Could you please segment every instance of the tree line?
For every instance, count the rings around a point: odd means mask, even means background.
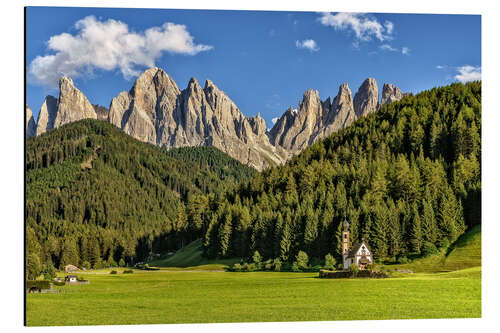
[[[176,249],[203,235],[203,226],[199,219],[210,197],[214,199],[243,180],[248,180],[256,172],[213,147],[193,147],[168,150],[137,141],[106,122],[90,119],[69,124],[27,140],[26,147],[26,238],[29,261],[39,266],[49,265],[59,268],[69,264],[91,268],[117,264],[121,260],[130,263],[145,259],[152,254]]]
[[[239,257],[250,258],[256,250],[264,259],[277,258],[284,262],[291,262],[302,251],[313,258],[323,258],[331,252],[340,261],[341,251],[341,229],[344,219],[350,223],[352,244],[365,238],[377,259],[390,260],[428,252],[438,247],[446,247],[472,225],[480,223],[481,213],[481,82],[464,84],[458,83],[405,97],[401,101],[384,105],[376,112],[358,120],[351,126],[309,147],[286,164],[263,171],[210,205],[209,224],[204,238],[205,254],[210,257]]]

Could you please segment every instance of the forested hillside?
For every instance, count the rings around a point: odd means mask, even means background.
[[[311,257],[322,258],[329,253],[340,257],[340,230],[342,220],[350,222],[352,243],[365,238],[377,258],[393,258],[422,253],[434,247],[445,247],[456,239],[469,227],[481,222],[481,81],[464,84],[458,83],[405,97],[400,101],[381,106],[380,110],[358,120],[351,126],[309,147],[285,165],[265,170],[243,184],[220,200],[209,205],[211,209],[207,214],[210,223],[204,241],[206,255],[210,257],[250,257],[257,249],[264,259],[279,258],[283,261],[293,261],[299,251],[304,251]]]
[[[167,150],[135,140],[112,125],[98,120],[86,120],[69,124],[26,141],[26,182],[27,246],[28,262],[38,261],[60,267],[70,263],[82,266],[96,267],[124,260],[129,263],[144,259],[153,254],[175,250],[196,239],[202,238],[205,256],[210,258],[249,257],[257,250],[264,259],[278,258],[283,262],[292,262],[300,250],[315,258],[322,258],[329,253],[340,259],[340,231],[342,220],[350,223],[353,244],[364,237],[378,259],[404,257],[428,252],[437,247],[445,247],[457,239],[469,227],[481,222],[481,82],[473,82],[437,88],[383,106],[376,112],[357,120],[353,125],[314,144],[284,165],[256,172],[214,148],[194,147]]]
[[[202,237],[206,226],[199,220],[209,200],[216,201],[216,196],[234,187],[241,180],[247,181],[256,172],[214,148],[180,148],[170,151],[137,141],[114,126],[105,122],[91,119],[69,124],[39,136],[26,140],[26,196],[27,248],[28,262],[36,261],[61,267],[67,264],[96,267],[123,259],[128,262],[144,258],[152,253],[175,249],[190,241]]]

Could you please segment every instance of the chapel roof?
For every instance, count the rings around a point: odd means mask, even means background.
[[[365,246],[368,250],[369,248],[365,241],[364,240],[359,243],[355,244],[348,253],[348,258],[354,257],[354,255],[358,252],[362,245],[366,245]]]

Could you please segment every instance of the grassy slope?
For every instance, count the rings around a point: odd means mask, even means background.
[[[409,269],[415,272],[443,272],[452,271],[481,266],[481,225],[477,225],[460,237],[455,243],[451,245],[447,252],[444,250],[438,254],[425,258],[415,260],[409,264],[397,265],[390,265],[389,268]]]
[[[303,321],[336,320],[481,317],[481,290],[480,267],[462,271],[434,274],[418,273],[402,278],[378,279],[318,279],[316,273],[290,273],[256,272],[252,273],[161,271],[137,271],[129,275],[111,275],[104,272],[80,274],[90,280],[90,285],[57,287],[67,292],[55,294],[29,294],[27,298],[27,325],[75,325],[233,322],[272,321]]]
[[[178,251],[173,255],[165,259],[156,260],[149,263],[152,266],[167,267],[190,268],[202,269],[211,270],[222,270],[228,265],[234,264],[240,260],[239,258],[231,259],[207,259],[202,257],[203,249],[202,241],[199,239],[189,244],[182,249]]]

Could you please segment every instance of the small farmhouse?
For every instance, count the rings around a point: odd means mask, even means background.
[[[349,224],[346,220],[343,224],[342,239],[343,269],[348,269],[350,265],[354,263],[361,269],[366,269],[368,265],[373,264],[373,255],[364,239],[360,243],[355,245],[351,247],[350,238]]]
[[[75,275],[68,275],[65,277],[65,281],[69,283],[74,283],[78,282],[77,280],[77,276]]]

